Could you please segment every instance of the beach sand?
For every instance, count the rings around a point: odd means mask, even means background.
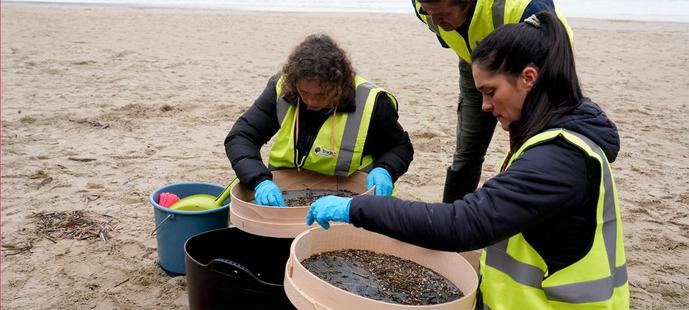
[[[235,176],[224,153],[223,140],[236,118],[250,106],[294,46],[306,35],[316,31],[332,34],[350,53],[359,74],[396,94],[402,123],[409,132],[417,152],[409,171],[397,182],[401,198],[439,202],[445,174],[453,152],[457,93],[457,58],[451,51],[440,48],[434,36],[413,15],[321,13],[268,13],[94,6],[2,4],[2,305],[4,309],[167,309],[187,307],[185,277],[168,277],[158,266],[153,214],[147,195],[163,184],[181,181],[204,181],[225,184]],[[622,140],[620,157],[613,164],[623,218],[632,307],[636,309],[686,309],[689,305],[689,136],[687,129],[689,90],[689,24],[631,22],[571,19],[575,35],[575,55],[585,94],[601,105],[618,126]],[[36,216],[82,209],[84,217],[110,225],[109,238],[72,239],[48,235],[40,226]],[[507,145],[505,132],[497,129],[484,166],[483,181],[495,174]]]

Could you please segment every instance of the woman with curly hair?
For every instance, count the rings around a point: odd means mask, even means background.
[[[407,133],[398,122],[397,102],[393,95],[357,75],[346,52],[329,36],[322,34],[308,35],[293,51],[281,71],[269,80],[266,87],[250,109],[237,120],[225,140],[226,153],[237,176],[242,184],[254,190],[257,204],[271,206],[285,206],[281,191],[272,180],[271,170],[290,168],[304,169],[328,175],[347,176],[359,170],[369,172],[366,185],[369,189],[375,185],[375,195],[391,195],[394,181],[405,172],[413,158],[413,148]],[[269,156],[268,167],[263,163],[260,153],[260,147],[275,137]]]

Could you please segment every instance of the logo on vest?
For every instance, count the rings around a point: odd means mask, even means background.
[[[329,150],[326,149],[319,146],[316,146],[314,149],[314,153],[317,155],[324,157],[335,157],[337,154],[337,152]]]

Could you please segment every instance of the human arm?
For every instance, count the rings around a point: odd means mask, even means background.
[[[272,136],[279,130],[279,126],[276,113],[276,93],[275,89],[276,75],[269,81],[261,94],[250,108],[241,116],[237,120],[228,134],[224,142],[226,153],[235,172],[241,183],[251,189],[253,189],[262,181],[272,179],[272,175],[263,162],[260,153],[260,148],[271,139]]]
[[[405,201],[389,197],[361,196],[355,197],[351,202],[349,221],[356,226],[384,234],[403,241],[433,249],[453,251],[462,251],[481,248],[537,226],[541,222],[573,208],[580,207],[590,193],[587,178],[587,162],[579,152],[563,143],[548,143],[531,148],[513,163],[508,170],[485,182],[484,186],[451,204]]]

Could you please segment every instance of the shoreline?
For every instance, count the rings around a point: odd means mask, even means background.
[[[340,14],[349,15],[357,15],[376,14],[397,16],[414,14],[412,10],[408,12],[372,11],[360,10],[316,10],[312,11],[298,10],[266,10],[244,9],[217,7],[218,8],[208,7],[184,6],[141,4],[125,4],[93,3],[63,2],[57,3],[53,2],[31,1],[5,1],[1,4],[18,5],[53,6],[94,7],[105,7],[120,8],[143,9],[168,10],[174,11],[179,10],[184,10],[208,12],[216,12],[228,14],[269,14],[273,13],[278,14],[329,14],[336,15]],[[689,24],[689,20],[681,21],[629,19],[621,18],[617,19],[607,18],[585,17],[567,17],[567,21],[588,21],[593,22],[598,21],[602,22],[641,23],[683,24]]]

